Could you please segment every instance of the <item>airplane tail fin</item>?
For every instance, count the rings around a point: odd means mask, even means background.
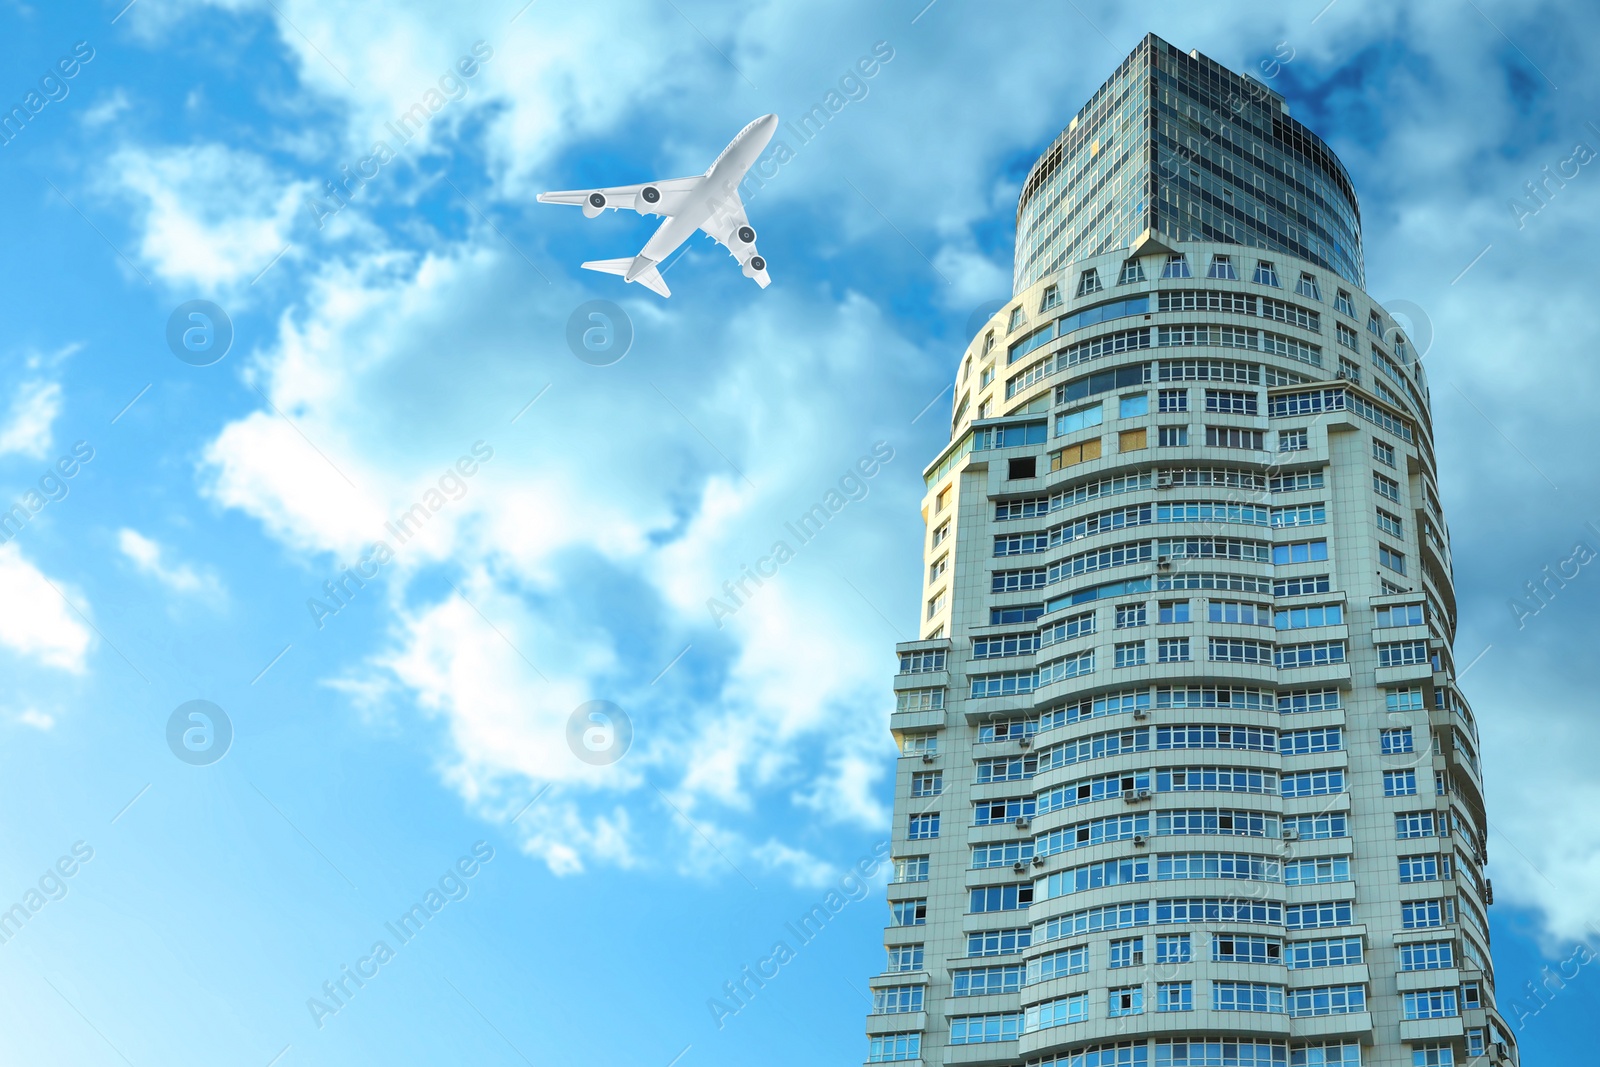
[[[630,257],[609,260],[584,262],[580,265],[585,269],[622,276],[628,281],[641,283],[662,297],[670,297],[670,291],[654,263],[646,259],[641,266],[638,261],[644,257]]]

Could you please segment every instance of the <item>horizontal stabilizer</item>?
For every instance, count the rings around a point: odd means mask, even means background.
[[[647,261],[640,270],[634,268],[639,257],[631,257],[599,261],[591,261],[580,264],[585,269],[622,276],[628,281],[637,282],[644,285],[662,297],[670,297],[671,293],[663,278],[654,264]]]

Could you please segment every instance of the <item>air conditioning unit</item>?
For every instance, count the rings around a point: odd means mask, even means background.
[[[1039,855],[1032,856],[1032,865],[1036,867],[1044,867],[1046,862],[1044,857]]]
[[[1148,840],[1147,835],[1143,834],[1135,834],[1132,839],[1134,846],[1139,847],[1147,846]]]
[[[1026,868],[1025,864],[1019,860],[1014,863],[1012,868],[1015,873],[1020,874],[1024,872]]]
[[[1032,743],[1032,738],[1028,735],[1024,735],[1019,737],[1017,742],[1020,747],[1025,749],[1030,747]]]
[[[1342,368],[1336,374],[1336,379],[1341,380],[1348,380],[1349,376],[1348,372]]]
[[[1167,556],[1163,555],[1156,558],[1156,567],[1161,570],[1166,570],[1171,568],[1171,559]]]
[[[1494,901],[1494,891],[1491,879],[1485,879],[1482,895],[1485,905],[1493,905]]]
[[[921,757],[922,763],[932,763],[935,759],[935,755],[930,752],[924,752]]]
[[[1019,830],[1025,830],[1029,828],[1031,824],[1031,819],[1025,816],[1019,816],[1015,821],[1015,827]]]
[[[1132,713],[1134,719],[1145,719],[1149,718],[1149,711],[1145,708],[1136,707]]]
[[[1507,1045],[1503,1042],[1495,1042],[1491,1047],[1491,1061],[1498,1064],[1510,1063],[1509,1050]]]
[[[1162,474],[1157,474],[1155,486],[1158,489],[1170,489],[1173,483],[1170,475]]]
[[[1282,839],[1288,841],[1293,841],[1298,840],[1300,835],[1298,827],[1288,826],[1283,826],[1281,833]]]

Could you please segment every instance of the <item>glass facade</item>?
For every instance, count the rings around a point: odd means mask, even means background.
[[[1167,245],[1190,241],[1224,242],[1290,254],[1329,269],[1357,286],[1364,286],[1359,210],[1354,189],[1343,166],[1320,138],[1290,116],[1283,98],[1254,80],[1237,75],[1196,52],[1184,53],[1152,34],[1140,44],[1042,155],[1026,179],[1018,204],[1014,288],[1017,292],[1069,264],[1120,248],[1150,252],[1143,242]]]
[[[1497,1007],[1488,928],[1487,827],[1479,733],[1453,658],[1457,611],[1424,368],[1401,328],[1363,289],[1355,198],[1340,164],[1263,89],[1151,37],[1128,58],[1035,168],[1022,195],[1015,295],[978,329],[955,370],[950,442],[925,469],[923,603],[916,640],[901,643],[890,727],[898,748],[885,947],[890,968],[873,978],[867,1059],[1015,1067],[1412,1067],[1419,1062],[1517,1065],[1516,1034]]]

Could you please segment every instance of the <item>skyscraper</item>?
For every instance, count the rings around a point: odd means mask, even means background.
[[[900,644],[892,728],[899,747],[886,971],[874,978],[868,1062],[1106,1067],[1410,1067],[1517,1062],[1514,1041],[1494,1005],[1478,728],[1457,683],[1450,548],[1438,494],[1427,378],[1403,327],[1363,291],[1359,209],[1345,168],[1271,89],[1148,36],[1038,160],[1020,193],[1014,298],[973,337],[957,368],[950,442],[926,469],[923,639]]]

